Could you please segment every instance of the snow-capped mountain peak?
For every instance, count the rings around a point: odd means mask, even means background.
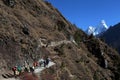
[[[101,20],[101,21],[97,26],[93,27],[94,26],[89,26],[86,32],[87,32],[88,35],[93,34],[95,36],[107,30],[108,28],[108,27],[105,21],[103,20]]]
[[[105,20],[101,20],[101,24],[107,29],[108,29],[108,25],[107,27]]]
[[[89,26],[87,32],[89,35],[94,33],[96,28],[92,26]]]

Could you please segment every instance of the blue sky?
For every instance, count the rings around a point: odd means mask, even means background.
[[[101,20],[105,20],[107,25],[109,26],[117,24],[119,21],[120,23],[120,0],[48,0],[51,4],[61,12],[64,17],[72,23],[75,24],[80,28],[84,30],[86,30],[88,26],[95,26],[99,24]]]

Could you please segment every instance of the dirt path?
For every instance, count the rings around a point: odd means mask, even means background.
[[[13,78],[4,78],[1,73],[0,78],[0,80],[39,80],[40,76],[39,77],[40,74],[43,70],[52,66],[56,64],[55,63],[51,61],[50,61],[48,65],[49,66],[43,67],[37,67],[34,72],[34,73],[29,72],[28,74],[28,72],[26,73],[21,74],[20,77],[16,78],[12,77]]]

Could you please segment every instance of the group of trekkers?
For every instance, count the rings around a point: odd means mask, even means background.
[[[15,77],[19,75],[23,72],[32,72],[33,73],[36,67],[47,67],[50,61],[50,58],[47,57],[46,59],[41,58],[40,60],[36,61],[33,62],[32,66],[29,65],[29,62],[25,61],[24,64],[24,66],[14,66],[12,69],[13,72]]]

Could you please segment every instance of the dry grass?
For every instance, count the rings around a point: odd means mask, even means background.
[[[75,80],[93,80],[93,77],[100,76],[99,78],[101,79],[105,77],[108,80],[112,80],[111,76],[114,76],[115,69],[119,68],[118,67],[119,61],[119,57],[115,51],[105,44],[94,38],[92,39],[88,39],[87,35],[82,31],[77,29],[76,27],[69,22],[55,9],[51,6],[51,8],[49,4],[47,5],[43,2],[36,0],[17,0],[14,8],[11,8],[7,6],[0,1],[0,53],[0,58],[1,63],[4,63],[7,68],[11,67],[16,65],[16,63],[24,61],[26,57],[25,56],[30,60],[33,56],[37,56],[38,59],[42,53],[43,57],[44,56],[46,55],[43,53],[51,53],[47,55],[51,56],[49,57],[54,57],[54,62],[56,62],[56,64],[53,68],[54,72],[51,76],[52,71],[48,69],[48,73],[43,75],[43,79],[46,80]],[[42,47],[37,50],[39,38],[41,37],[45,37],[48,41],[56,41],[67,40],[70,35],[74,36],[79,46],[74,45],[73,43],[62,45],[57,46],[58,52],[54,51],[54,47],[50,48],[47,48],[42,52]],[[105,51],[106,55],[105,53],[106,58],[109,62],[109,68],[111,69],[105,69],[100,66],[97,62],[99,60],[100,50],[101,50]],[[24,80],[24,78],[31,78],[27,80],[31,80],[33,77],[33,80],[37,80],[38,78],[33,76],[30,72],[29,74],[23,74],[21,77],[22,80]],[[23,30],[23,28],[27,28],[29,34],[25,34]],[[95,74],[96,71],[101,71],[100,74]],[[68,75],[74,75],[74,78],[72,78]],[[50,18],[54,15],[55,15],[55,19]],[[58,27],[60,27],[61,31],[58,31]],[[85,41],[84,40],[89,42],[83,42]],[[60,23],[56,23],[60,21]],[[2,64],[0,64],[1,68]]]

